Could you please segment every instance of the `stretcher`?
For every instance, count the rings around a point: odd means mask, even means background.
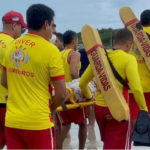
[[[95,104],[95,100],[92,100],[95,99],[97,90],[97,87],[95,83],[93,82],[95,81],[91,81],[88,85],[89,88],[93,96],[93,98],[91,101],[87,101],[83,95],[79,86],[79,84],[80,78],[76,79],[75,79],[70,82],[68,82],[67,81],[66,86],[70,93],[70,99],[65,102],[68,104],[63,104],[62,106],[58,107],[56,111],[62,111],[72,109],[79,108],[79,109],[87,106]],[[69,101],[69,105],[68,103]]]
[[[64,105],[57,108],[56,111],[56,112],[61,111],[73,109],[77,109],[76,108],[80,109],[87,106],[94,105],[95,104],[95,100],[87,102],[76,103],[72,104],[64,104]]]

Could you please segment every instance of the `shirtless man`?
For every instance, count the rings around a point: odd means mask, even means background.
[[[85,144],[86,140],[87,133],[86,120],[87,116],[86,109],[84,108],[82,109],[78,109],[63,111],[59,113],[57,113],[57,123],[59,127],[59,128],[57,131],[57,147],[58,149],[62,149],[62,144],[64,140],[66,135],[70,129],[71,127],[71,123],[74,123],[79,125],[79,149],[84,149]],[[80,78],[79,77],[79,71],[81,67],[80,56],[81,55],[77,52],[76,52],[78,44],[78,40],[77,35],[74,31],[67,30],[63,35],[63,40],[65,47],[65,49],[61,52],[64,65],[65,74],[65,78],[66,82],[70,82],[74,79]],[[60,126],[62,126],[62,131],[59,130],[61,130]],[[61,138],[60,133],[62,133],[62,137]]]

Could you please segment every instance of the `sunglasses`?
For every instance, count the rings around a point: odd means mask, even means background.
[[[21,34],[22,34],[27,30],[20,24],[16,24],[20,26],[21,26]]]
[[[22,34],[27,30],[24,28],[22,28]]]

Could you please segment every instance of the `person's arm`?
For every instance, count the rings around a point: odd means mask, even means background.
[[[92,93],[90,91],[88,86],[89,82],[93,79],[94,75],[92,69],[90,64],[82,76],[79,83],[79,86],[82,92],[86,99],[91,99],[92,97]]]
[[[52,81],[54,87],[55,93],[51,107],[51,112],[54,112],[57,108],[58,107],[60,106],[66,101],[70,98],[70,94],[68,90],[66,90],[65,81],[63,78],[62,80],[60,80]]]
[[[3,69],[1,79],[1,85],[7,89],[8,89],[7,80],[7,75],[6,68],[4,66]]]
[[[72,51],[69,56],[70,71],[70,75],[71,73],[72,80],[75,79],[79,78],[79,70],[78,69],[80,61],[80,53],[73,51]]]
[[[4,58],[2,63],[3,69],[1,79],[1,85],[7,89],[8,89],[7,78],[7,64],[9,57],[9,52],[8,49],[4,55]]]
[[[148,111],[145,100],[143,92],[142,87],[140,80],[140,75],[139,77],[137,62],[135,58],[133,57],[135,56],[130,56],[130,58],[127,63],[126,68],[126,73],[128,81],[129,81],[130,87],[132,91],[136,101],[141,111],[142,110]]]
[[[64,71],[63,64],[62,60],[61,55],[58,49],[55,46],[54,52],[50,54],[49,67],[50,76],[52,83],[54,87],[55,94],[52,102],[51,108],[51,112],[54,112],[57,108],[57,107],[61,106],[64,101],[68,98],[68,94],[69,94],[68,90],[66,90],[65,77]]]

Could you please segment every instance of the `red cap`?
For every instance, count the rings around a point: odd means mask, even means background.
[[[14,23],[22,25],[22,27],[26,28],[27,30],[27,25],[24,21],[22,14],[18,12],[14,11],[9,11],[11,12],[8,12],[4,15],[2,19],[4,25],[5,24],[13,24]]]

